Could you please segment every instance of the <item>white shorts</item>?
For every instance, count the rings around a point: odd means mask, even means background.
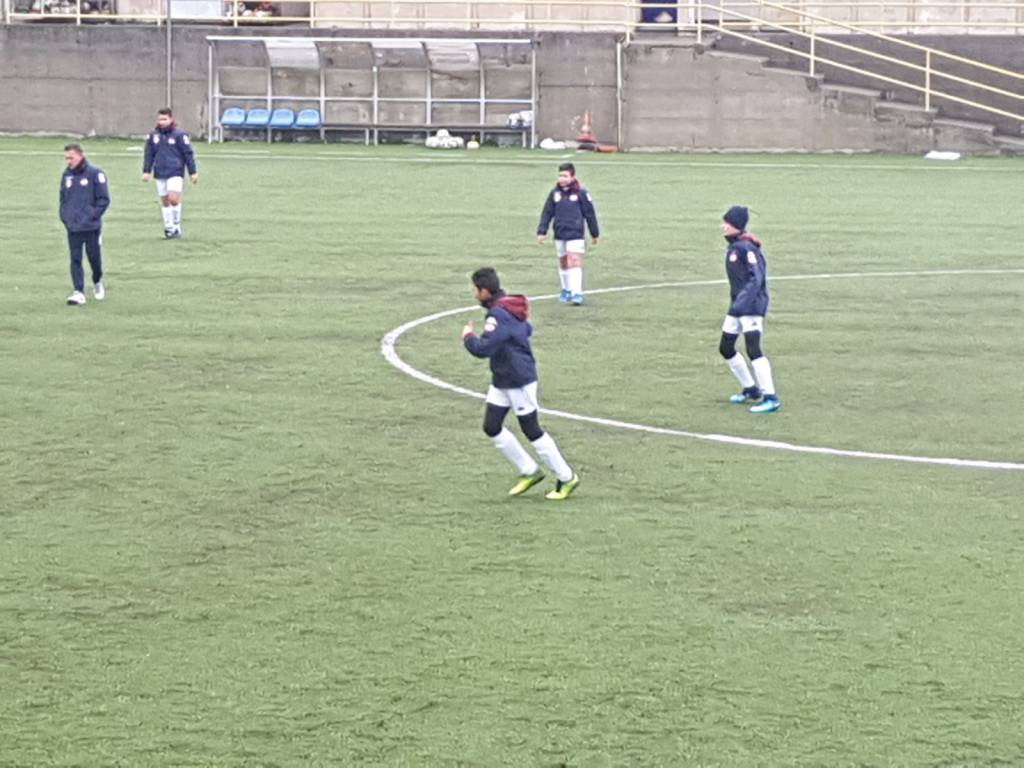
[[[565,257],[569,253],[581,255],[585,254],[585,240],[580,239],[574,240],[554,240],[556,252],[559,258]]]
[[[764,332],[764,316],[753,316],[749,315],[737,317],[730,315],[726,315],[722,327],[723,333],[739,335],[740,333],[755,332]]]
[[[539,409],[538,392],[538,382],[535,381],[520,388],[501,389],[491,385],[488,390],[485,401],[489,404],[506,408],[511,408],[517,416],[524,416]]]
[[[183,190],[184,186],[184,182],[183,177],[179,176],[166,179],[156,179],[156,187],[158,196],[162,198],[167,196],[168,193],[172,192],[180,194]]]

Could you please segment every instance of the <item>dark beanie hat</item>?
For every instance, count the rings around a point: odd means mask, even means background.
[[[723,215],[723,220],[730,224],[738,230],[742,231],[746,229],[747,224],[749,220],[749,213],[747,208],[742,206],[733,206]]]

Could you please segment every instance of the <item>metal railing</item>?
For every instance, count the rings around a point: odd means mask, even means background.
[[[798,17],[795,22],[776,22],[722,6],[701,5],[719,12],[717,22],[704,22],[701,13],[693,25],[698,44],[710,32],[743,40],[761,49],[777,50],[806,61],[808,75],[818,75],[823,64],[878,82],[903,88],[922,94],[925,110],[931,110],[935,99],[953,102],[991,115],[995,115],[1024,123],[1024,74],[973,59],[837,21],[787,5],[761,0],[759,7]],[[841,61],[822,54],[822,48],[854,53],[869,60],[901,68],[919,76],[917,82]],[[906,53],[905,59],[849,43],[833,34],[823,34],[816,29],[820,26],[828,30],[836,28],[848,33],[866,36]],[[807,51],[801,50],[741,31],[729,22],[734,20],[760,31],[769,30],[787,33],[807,41]],[[1013,104],[1013,108],[1007,109],[949,92],[941,83],[957,83],[982,96],[995,95]],[[1017,84],[1020,90],[1012,91],[978,79],[986,76],[996,76]],[[979,73],[976,77],[968,77],[950,70],[950,64]]]
[[[170,16],[174,21],[216,23],[235,27],[299,24],[313,28],[338,27],[373,29],[446,29],[523,31],[550,30],[629,32],[646,26],[664,28],[665,24],[640,22],[642,10],[653,6],[631,0],[491,0],[309,0],[283,3],[252,0],[210,0],[206,14],[179,12],[168,5],[175,0],[130,0],[133,8],[122,7],[128,0],[0,0],[4,23],[63,19],[77,24],[116,21],[164,24]],[[699,14],[750,10],[750,16],[760,21],[779,22],[794,14],[805,21],[816,15],[812,26],[821,33],[827,26],[842,34],[851,24],[857,32],[866,30],[912,32],[931,31],[1024,34],[1024,0],[804,0],[769,14],[763,13],[773,5],[755,0],[724,0],[720,3],[685,1],[664,6],[686,25],[696,23]],[[266,15],[260,8],[279,9],[283,6],[308,6],[308,12],[285,15]],[[97,12],[99,4],[107,2],[114,12]],[[730,16],[730,24],[743,23],[739,16]]]

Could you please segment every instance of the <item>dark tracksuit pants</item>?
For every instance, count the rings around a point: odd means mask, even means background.
[[[74,291],[84,292],[83,247],[87,255],[91,270],[93,284],[98,283],[102,279],[101,230],[79,232],[68,232],[68,240],[70,251],[71,265],[70,270]]]

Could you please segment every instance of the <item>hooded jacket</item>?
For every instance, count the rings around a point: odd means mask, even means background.
[[[197,173],[195,156],[188,134],[177,127],[176,123],[172,122],[165,128],[155,127],[146,140],[143,173],[152,173],[155,178],[163,180],[183,176],[186,169],[191,176]]]
[[[735,317],[746,316],[766,316],[769,304],[766,261],[761,249],[762,243],[751,234],[745,232],[733,238],[726,238],[729,242],[726,251],[726,270],[730,285],[730,306],[727,314]]]
[[[467,334],[464,339],[464,345],[471,354],[479,358],[489,358],[493,386],[500,389],[520,388],[537,380],[537,370],[530,343],[532,327],[528,320],[528,299],[522,295],[507,295],[500,291],[486,303],[487,313],[483,332],[479,337],[473,334]]]
[[[559,240],[574,240],[585,239],[585,225],[589,230],[592,238],[599,238],[599,228],[596,213],[590,193],[579,185],[578,180],[568,187],[556,186],[549,195],[545,203],[537,231],[537,235],[546,235],[553,219],[554,223],[554,239]]]

